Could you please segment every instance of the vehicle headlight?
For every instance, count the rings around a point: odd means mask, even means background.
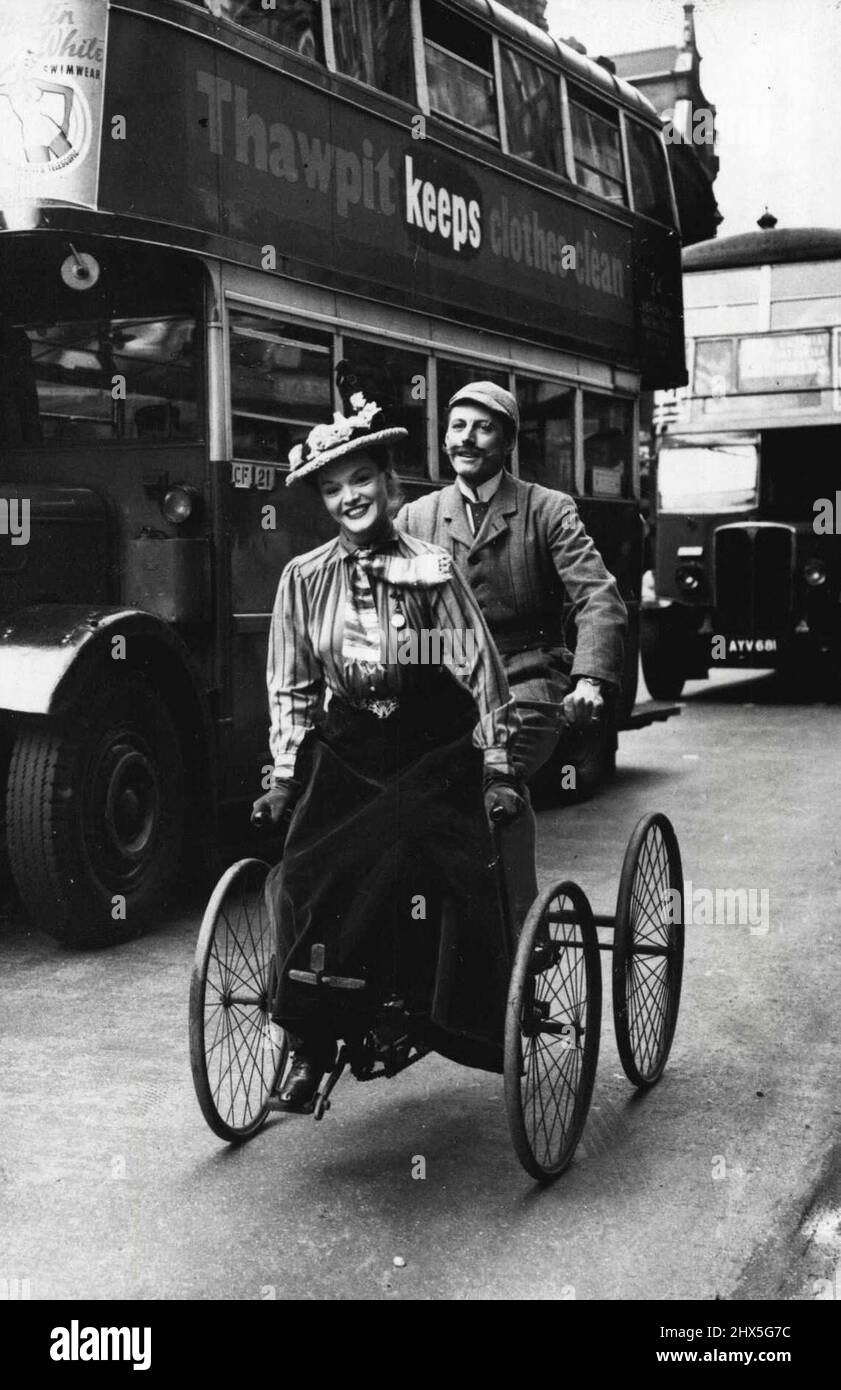
[[[701,590],[704,580],[703,570],[694,565],[686,565],[678,568],[675,573],[675,579],[678,587],[685,593],[691,595],[697,595]]]
[[[806,583],[814,588],[822,585],[826,582],[827,576],[825,565],[819,560],[813,559],[806,562],[803,568],[803,576]]]
[[[162,503],[162,511],[167,520],[176,525],[183,524],[196,514],[200,498],[195,489],[184,485],[177,485],[168,490],[164,496]]]

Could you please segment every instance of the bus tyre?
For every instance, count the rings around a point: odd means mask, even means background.
[[[650,696],[656,700],[675,700],[681,695],[685,679],[683,657],[682,632],[671,611],[667,609],[643,612],[641,616],[640,645],[643,674]]]
[[[131,676],[82,700],[61,722],[33,725],[19,735],[12,752],[7,789],[8,854],[18,891],[33,923],[58,940],[75,945],[111,944],[136,936],[158,911],[178,872],[184,835],[185,813],[184,767],[178,733],[167,707],[143,679]]]

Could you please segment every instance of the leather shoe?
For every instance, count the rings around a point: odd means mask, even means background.
[[[301,1111],[307,1108],[312,1102],[322,1078],[329,1068],[321,1059],[317,1060],[305,1052],[293,1052],[290,1060],[291,1064],[285,1079],[275,1093],[277,1101],[286,1109],[292,1111]]]

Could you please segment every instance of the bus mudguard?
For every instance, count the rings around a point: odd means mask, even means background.
[[[68,714],[93,681],[103,682],[113,669],[115,678],[131,671],[145,675],[153,684],[160,683],[162,696],[175,706],[174,713],[180,722],[188,721],[193,736],[200,735],[210,764],[214,761],[213,727],[207,697],[191,654],[177,633],[157,616],[137,609],[75,605],[45,604],[27,607],[0,618],[0,712],[59,717]]]

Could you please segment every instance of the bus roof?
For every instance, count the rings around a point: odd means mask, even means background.
[[[595,60],[580,53],[561,40],[552,38],[548,33],[495,0],[450,0],[451,8],[460,9],[467,15],[479,18],[506,37],[518,40],[525,46],[535,51],[535,57],[542,57],[566,69],[572,77],[597,90],[598,94],[621,105],[639,117],[662,127],[662,122],[655,109],[646,97],[629,83],[615,76]]]
[[[687,272],[783,263],[832,260],[841,259],[841,228],[782,228],[756,231],[703,241],[685,249],[682,258],[683,269]]]

